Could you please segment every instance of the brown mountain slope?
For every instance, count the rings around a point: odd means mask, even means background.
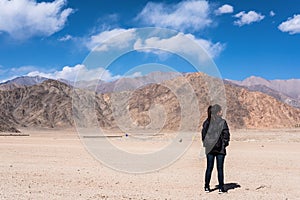
[[[6,114],[1,112],[0,115],[0,132],[16,132],[14,133],[20,132],[16,127],[15,129],[15,125],[14,127],[15,123],[11,121],[10,122],[9,116],[6,116]]]
[[[260,86],[265,86],[279,92],[295,99],[296,99],[300,100],[300,90],[299,86],[300,82],[300,79],[277,80],[267,80],[263,78],[259,77],[251,76],[242,81],[238,81],[228,80],[236,84],[243,86],[249,87],[253,86],[257,86],[262,85]]]
[[[21,88],[17,88],[13,90],[9,91],[0,91],[1,101],[1,111],[11,118],[11,124],[23,127],[29,127],[33,126],[44,127],[58,127],[69,126],[73,124],[71,115],[72,107],[70,94],[71,88],[64,84],[57,81],[49,80],[37,85]]]
[[[41,83],[46,80],[48,79],[43,77],[37,76],[32,77],[30,76],[21,76],[5,82],[4,83],[0,83],[0,90],[12,90],[16,88],[24,88],[26,86],[32,86]]]
[[[237,128],[273,128],[294,127],[300,123],[300,109],[298,109],[283,103],[276,99],[263,93],[259,92],[252,92],[245,89],[232,86],[226,85],[227,104],[228,108],[227,113],[227,117],[231,124],[232,124]]]
[[[16,131],[16,127],[69,127],[74,126],[74,119],[79,127],[87,127],[97,125],[107,128],[119,128],[145,130],[158,130],[162,128],[166,130],[179,130],[184,123],[184,129],[195,127],[201,128],[202,121],[206,118],[206,110],[208,105],[217,102],[224,102],[215,98],[222,94],[222,89],[220,80],[213,78],[201,73],[193,73],[166,81],[162,84],[150,84],[140,88],[131,93],[126,91],[110,94],[96,94],[92,92],[78,89],[74,90],[69,86],[58,81],[49,80],[37,85],[22,88],[18,88],[8,91],[0,91],[0,131]],[[270,128],[293,127],[300,122],[300,110],[287,105],[269,96],[259,92],[251,92],[246,89],[226,84],[225,90],[227,105],[227,113],[226,118],[231,128]],[[194,98],[190,98],[186,92],[185,87],[193,89]],[[198,110],[194,109],[199,107],[200,119],[194,119],[193,116],[197,116]],[[192,108],[179,106],[184,102]],[[130,95],[127,101],[124,97],[130,93]],[[214,87],[209,90],[213,83],[216,83]]]
[[[108,116],[105,107],[102,106],[106,103],[99,97],[95,97],[94,93],[87,91],[76,90],[76,93],[71,87],[64,83],[54,80],[47,80],[40,84],[6,91],[0,91],[0,112],[1,116],[0,118],[1,122],[0,131],[14,131],[15,127],[34,127],[61,128],[74,126],[74,118],[78,117],[82,114],[84,119],[92,120],[88,113],[80,113],[80,111],[84,110],[84,105],[88,105],[92,101],[96,99],[95,107],[99,116],[104,112]],[[81,105],[73,109],[72,101],[75,101],[80,98]],[[99,121],[101,125],[111,124],[106,120],[101,118]],[[82,123],[90,124],[89,120]],[[99,107],[98,102],[103,105]]]
[[[194,108],[198,108],[201,116],[198,122],[198,131],[206,117],[206,110],[208,105],[216,103],[225,104],[222,100],[222,82],[218,79],[213,78],[201,73],[188,74],[184,77],[179,77],[167,81],[160,85],[156,84],[147,85],[133,92],[128,102],[122,102],[118,107],[127,108],[117,113],[119,124],[129,123],[125,118],[131,117],[133,126],[127,128],[129,129],[135,126],[153,129],[157,130],[162,123],[165,130],[179,130],[182,120],[183,109],[180,105],[180,98],[178,98],[178,92],[186,80],[190,83],[194,90],[199,105]],[[300,122],[300,110],[283,103],[268,95],[258,92],[252,92],[246,89],[227,84],[225,84],[225,92],[227,109],[226,118],[231,128],[271,128],[294,127]],[[191,118],[197,114],[190,110],[190,120],[185,121],[187,127],[195,127],[195,119]],[[127,94],[116,97],[120,99],[124,98]],[[125,115],[126,109],[129,110],[129,114]],[[123,112],[124,117],[121,116]],[[113,96],[112,98],[117,98]]]
[[[298,81],[293,79],[287,80],[283,80],[269,81],[261,78],[255,77],[251,77],[242,82],[240,81],[224,80],[225,83],[228,84],[245,88],[251,91],[254,91],[261,92],[268,95],[273,97],[278,100],[282,102],[297,108],[300,108],[300,98],[297,97],[299,92],[297,94],[297,89],[295,90],[290,83],[296,82]],[[294,84],[294,88],[295,86],[297,84]]]

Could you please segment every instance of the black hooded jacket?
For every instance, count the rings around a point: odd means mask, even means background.
[[[211,153],[217,153],[226,155],[226,148],[229,144],[230,138],[230,134],[228,126],[226,120],[222,119],[221,117],[217,117],[215,120],[211,120],[211,122],[207,119],[204,121],[202,131],[202,138],[203,144],[206,150],[206,154]]]

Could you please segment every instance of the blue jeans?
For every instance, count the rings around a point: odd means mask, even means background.
[[[222,188],[224,185],[224,164],[225,156],[224,154],[220,154],[208,153],[206,157],[207,157],[207,167],[205,175],[205,187],[209,187],[210,182],[211,178],[212,171],[214,166],[214,160],[216,156],[217,164],[218,178],[219,184],[219,188]]]

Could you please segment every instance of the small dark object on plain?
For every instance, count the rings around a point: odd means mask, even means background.
[[[259,190],[265,188],[267,187],[264,185],[262,185],[258,187],[257,186],[256,190]]]

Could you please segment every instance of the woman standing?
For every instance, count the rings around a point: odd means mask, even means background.
[[[223,193],[226,192],[224,188],[224,163],[226,152],[226,148],[229,144],[230,136],[229,129],[226,121],[222,117],[222,109],[220,105],[216,104],[208,107],[208,117],[203,124],[202,135],[202,140],[205,148],[207,161],[207,167],[205,175],[205,192],[210,192],[210,186],[209,186],[211,178],[212,171],[214,166],[214,161],[216,157],[217,162],[217,166],[219,186],[219,193]]]

